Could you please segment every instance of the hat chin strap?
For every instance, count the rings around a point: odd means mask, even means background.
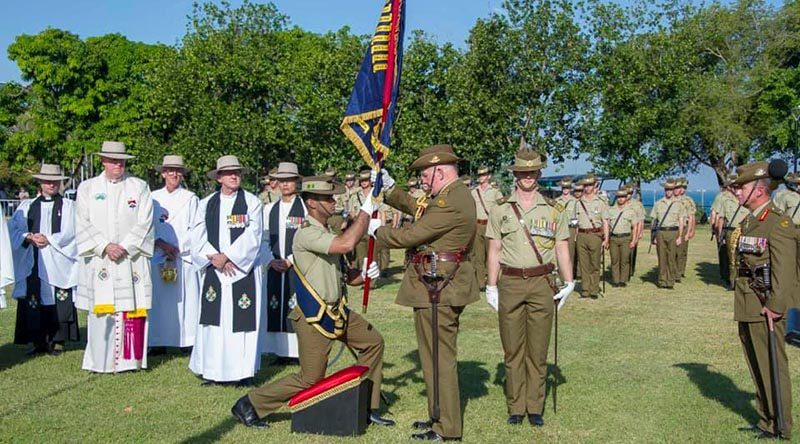
[[[530,187],[525,187],[522,185],[522,181],[518,179],[516,184],[522,191],[526,192],[530,192],[535,190],[538,189],[538,182],[534,181],[533,185]]]

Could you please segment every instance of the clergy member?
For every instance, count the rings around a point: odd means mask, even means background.
[[[153,192],[155,235],[155,252],[152,260],[153,302],[150,317],[149,344],[151,347],[150,354],[164,352],[164,347],[179,347],[185,349],[194,345],[199,313],[199,288],[198,275],[192,263],[190,230],[193,227],[199,200],[194,193],[181,186],[186,170],[182,156],[167,155],[156,169],[162,176],[165,186]]]
[[[101,174],[80,184],[76,200],[76,232],[79,260],[79,275],[76,302],[77,309],[87,310],[87,343],[82,368],[96,373],[113,373],[146,368],[147,332],[147,310],[151,308],[152,286],[150,272],[150,259],[154,252],[153,207],[149,186],[145,182],[126,173],[126,162],[134,157],[126,153],[125,144],[118,142],[104,142],[99,154],[103,168]]]
[[[216,179],[220,186],[219,190],[200,201],[194,225],[191,231],[191,251],[194,265],[201,270],[200,313],[199,325],[190,361],[190,369],[205,380],[204,385],[232,383],[243,386],[252,385],[252,378],[260,367],[260,354],[259,333],[262,298],[261,285],[262,278],[260,249],[262,238],[262,203],[256,196],[240,188],[244,169],[236,156],[228,155],[217,159],[217,168],[208,173],[208,177]]]
[[[298,358],[297,336],[288,317],[294,306],[292,296],[294,292],[287,270],[292,266],[292,246],[295,233],[307,216],[307,210],[302,200],[297,195],[297,186],[300,179],[297,165],[290,162],[280,162],[274,176],[278,181],[282,199],[267,206],[263,214],[266,246],[268,250],[265,255],[272,255],[264,262],[267,271],[266,292],[266,333],[263,353],[272,353],[282,358]]]
[[[58,165],[42,164],[39,174],[31,175],[39,182],[40,194],[36,199],[27,199],[20,203],[10,222],[10,233],[14,250],[15,275],[17,283],[13,295],[18,301],[15,335],[15,344],[34,343],[30,354],[48,353],[58,355],[63,352],[65,341],[76,341],[80,339],[77,313],[73,300],[73,290],[78,281],[77,246],[75,239],[75,213],[73,201],[62,198],[59,192],[63,180],[67,179]]]

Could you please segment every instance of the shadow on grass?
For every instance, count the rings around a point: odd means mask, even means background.
[[[397,376],[390,378],[384,378],[382,384],[382,391],[386,398],[388,405],[387,407],[393,405],[399,398],[397,391],[411,384],[424,384],[418,352],[415,350],[409,352],[402,357],[403,361],[407,361],[413,365],[410,368]],[[425,395],[425,389],[423,388],[419,395]]]
[[[565,378],[561,369],[553,364],[548,364],[548,370],[545,391],[545,401],[544,410],[546,410],[548,398],[555,387],[560,386],[567,383],[567,379]],[[503,362],[497,364],[495,376],[493,383],[504,388],[505,392],[505,366]]]
[[[0,418],[8,416],[16,412],[27,412],[31,407],[44,402],[63,393],[70,391],[88,383],[92,383],[97,378],[97,374],[89,374],[88,376],[67,386],[55,389],[49,393],[37,398],[17,407],[12,406],[8,411],[0,411]],[[9,407],[9,403],[4,403],[3,407]]]
[[[658,267],[656,266],[640,276],[642,282],[650,283],[654,285],[658,285]]]
[[[691,382],[696,385],[703,396],[718,403],[742,417],[749,423],[754,423],[759,419],[758,414],[750,402],[754,397],[753,393],[741,390],[736,385],[729,377],[710,368],[709,364],[697,363],[681,363],[673,366],[685,370]]]
[[[486,385],[490,378],[489,372],[483,368],[484,363],[475,361],[463,361],[458,363],[458,370],[462,424],[467,405],[470,400],[485,397],[488,393],[488,389]]]
[[[713,285],[725,288],[721,280],[719,270],[719,266],[720,265],[708,262],[700,262],[695,264],[695,270],[701,281],[707,285]]]
[[[212,428],[195,435],[191,436],[180,441],[181,444],[210,443],[218,442],[221,438],[235,427],[238,422],[231,416],[230,416]]]

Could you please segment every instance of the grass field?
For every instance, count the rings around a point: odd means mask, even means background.
[[[636,275],[627,289],[608,288],[604,299],[582,301],[575,293],[560,314],[558,412],[554,414],[550,397],[546,408],[544,429],[507,425],[503,391],[502,352],[495,314],[483,300],[465,309],[459,340],[459,368],[464,419],[465,442],[627,442],[751,442],[752,436],[736,429],[757,420],[753,390],[732,317],[732,295],[717,284],[717,255],[705,229],[699,229],[697,238],[691,242],[687,277],[672,291],[655,288],[655,254],[640,248]],[[13,307],[0,313],[0,442],[290,442],[408,442],[411,421],[426,418],[426,405],[410,309],[392,304],[400,276],[397,252],[393,280],[374,293],[367,316],[382,333],[386,341],[384,390],[390,399],[389,415],[399,422],[395,428],[371,427],[363,437],[346,439],[291,434],[288,412],[272,415],[270,429],[253,431],[235,423],[228,410],[245,391],[229,387],[202,387],[187,367],[189,358],[177,354],[149,358],[149,370],[115,375],[92,375],[80,369],[84,344],[73,344],[64,356],[26,358],[25,347],[12,345],[15,313]],[[292,372],[297,368],[271,365],[266,357],[256,382],[265,383]],[[800,351],[789,346],[790,365],[796,385],[800,374]],[[352,358],[344,355],[335,368],[352,364]]]

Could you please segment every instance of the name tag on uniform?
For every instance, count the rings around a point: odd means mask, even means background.
[[[286,229],[296,229],[300,228],[305,218],[301,217],[287,217],[285,222],[286,224]]]
[[[551,222],[545,219],[539,219],[533,221],[530,228],[530,232],[532,236],[538,236],[550,238],[555,238],[556,222]]]
[[[738,252],[743,253],[755,254],[759,254],[763,253],[767,250],[768,244],[767,238],[760,237],[744,236],[739,237]]]
[[[227,217],[227,224],[228,228],[246,228],[249,224],[249,219],[247,214],[232,214]]]

